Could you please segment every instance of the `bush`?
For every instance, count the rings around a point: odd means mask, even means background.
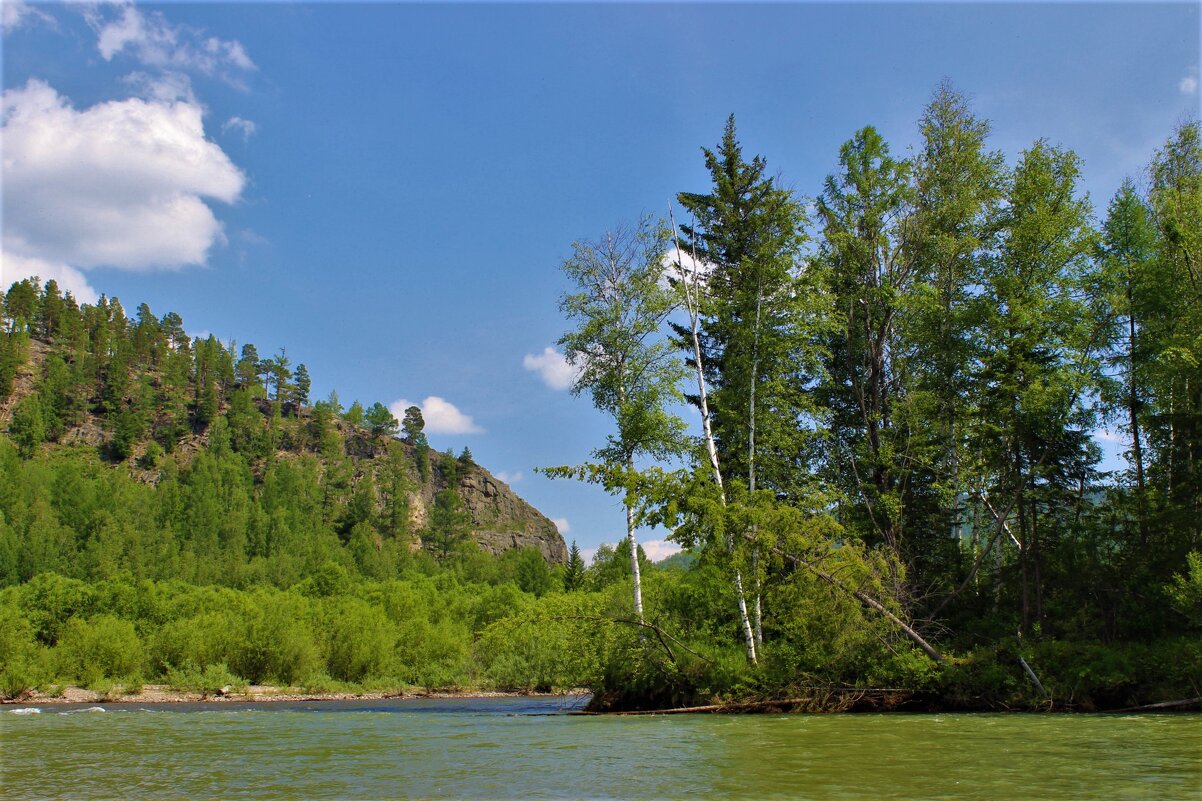
[[[211,665],[232,662],[243,640],[244,624],[230,611],[215,611],[166,622],[150,639],[150,664],[157,673],[165,673],[172,667],[193,664],[202,668]]]
[[[247,682],[232,673],[225,663],[206,665],[203,669],[191,661],[180,667],[169,669],[166,676],[167,682],[173,689],[191,692],[199,692],[206,696],[216,694],[228,687],[235,692],[246,689]]]
[[[253,683],[262,683],[269,680],[289,685],[317,672],[320,664],[320,655],[307,621],[310,611],[306,598],[289,593],[263,591],[255,594],[254,598],[258,603],[246,627],[244,638],[237,646],[232,668]]]
[[[20,612],[13,604],[0,604],[0,698],[15,698],[46,680],[45,651],[36,642],[32,625],[21,616]]]
[[[381,609],[356,598],[340,598],[329,605],[324,616],[323,629],[325,636],[327,670],[330,676],[341,681],[358,682],[371,675],[384,675],[391,671],[395,658],[394,650],[396,639],[395,629]]]
[[[466,630],[448,619],[436,627],[428,621],[420,618],[407,621],[398,628],[396,652],[399,675],[408,683],[422,686],[430,690],[454,687],[471,683],[470,638]]]
[[[89,686],[106,678],[119,678],[141,674],[144,662],[143,645],[131,623],[108,615],[100,615],[85,622],[77,617],[70,619],[64,628],[54,652],[54,662],[59,674],[77,681],[84,686]]]

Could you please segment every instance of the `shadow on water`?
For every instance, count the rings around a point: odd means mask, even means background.
[[[300,700],[296,701],[217,701],[137,703],[99,702],[15,705],[0,708],[0,712],[21,715],[37,712],[45,714],[72,714],[90,712],[127,712],[134,711],[188,713],[203,712],[242,712],[249,711],[272,712],[347,713],[375,713],[460,715],[543,716],[564,714],[583,709],[592,696],[585,694],[577,695],[420,698]]]

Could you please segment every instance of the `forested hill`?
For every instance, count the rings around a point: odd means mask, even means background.
[[[286,587],[330,561],[381,579],[395,574],[398,561],[421,548],[440,561],[473,544],[492,554],[533,545],[552,565],[567,561],[567,549],[554,524],[474,461],[467,450],[458,455],[431,450],[425,438],[419,409],[409,408],[402,426],[383,404],[343,406],[336,395],[312,403],[308,370],[281,353],[261,357],[253,344],[227,346],[214,337],[190,338],[178,314],[155,315],[145,303],[129,316],[115,297],[82,306],[55,285],[26,280],[12,285],[5,293],[0,338],[0,430],[3,494],[25,496],[0,501],[7,523],[0,535],[0,585],[24,581],[46,570],[88,579],[116,572],[157,579],[177,578],[196,583],[251,583],[262,580]]]

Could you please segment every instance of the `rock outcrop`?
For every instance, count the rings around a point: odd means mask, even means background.
[[[568,552],[565,542],[552,521],[520,497],[507,485],[481,466],[471,463],[466,465],[460,464],[452,472],[441,462],[441,454],[431,453],[431,477],[410,495],[410,523],[413,529],[419,531],[424,528],[435,494],[453,481],[472,520],[472,536],[481,549],[495,555],[513,548],[536,546],[550,564],[566,564]]]

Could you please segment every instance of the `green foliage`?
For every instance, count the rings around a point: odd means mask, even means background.
[[[256,602],[243,629],[243,637],[229,666],[237,674],[256,684],[271,682],[289,685],[303,681],[320,668],[320,654],[310,621],[312,606],[307,599],[293,594],[262,590],[253,598]]]
[[[205,696],[216,695],[227,691],[238,692],[246,689],[247,683],[232,673],[224,663],[209,664],[202,668],[195,663],[189,662],[178,668],[170,668],[165,675],[166,684],[174,689],[189,692],[198,692]]]
[[[364,419],[373,436],[379,437],[384,436],[392,436],[397,433],[399,424],[388,408],[381,403],[375,402],[366,413]]]
[[[365,412],[360,402],[356,399],[343,415],[343,419],[351,425],[355,427],[362,427],[365,420]]]
[[[516,559],[515,577],[518,587],[523,591],[540,598],[553,590],[559,583],[541,552],[535,546],[528,546],[522,549],[510,550],[507,554],[517,554]]]
[[[814,205],[820,225],[808,233],[801,205],[758,157],[745,158],[731,118],[716,149],[704,151],[710,190],[678,195],[690,217],[678,244],[700,263],[665,279],[668,231],[653,219],[576,246],[562,267],[573,288],[560,302],[572,328],[560,341],[584,391],[615,425],[590,464],[544,472],[596,483],[622,498],[629,531],[659,524],[690,554],[656,568],[624,538],[585,567],[574,542],[567,568],[551,567],[533,548],[494,557],[471,546],[472,519],[456,489],[473,464],[470,452],[431,455],[420,407],[407,408],[400,424],[381,403],[343,410],[336,394],[308,410],[309,370],[286,357],[189,337],[178,313],[157,318],[144,303],[131,319],[115,297],[80,306],[54,282],[19,281],[4,292],[0,342],[0,602],[0,692],[9,697],[62,678],[110,693],[152,678],[206,693],[247,679],[322,688],[494,686],[526,690],[590,686],[601,705],[660,706],[736,697],[777,697],[808,685],[902,686],[951,706],[1112,708],[1196,693],[1202,670],[1202,561],[1197,503],[1202,494],[1202,318],[1197,285],[1202,238],[1202,128],[1184,122],[1152,157],[1147,193],[1126,181],[1095,231],[1076,154],[1039,139],[1011,166],[988,149],[989,126],[945,83],[922,114],[913,155],[903,160],[871,126],[852,135]],[[679,418],[685,373],[672,333],[691,347],[694,329],[668,325],[686,286],[698,329],[702,376],[717,454],[698,453]],[[1094,431],[1104,423],[1123,434],[1129,470],[1101,475]],[[436,488],[420,550],[412,551],[409,499]],[[758,663],[744,657],[742,599],[758,627]],[[1040,676],[1051,698],[1042,698],[1019,666],[1020,654]],[[630,615],[630,592],[646,601],[641,617]],[[933,636],[950,659],[928,659]]]
[[[19,402],[14,411],[10,430],[14,441],[17,445],[23,457],[30,458],[36,451],[38,447],[46,438],[46,428],[44,419],[42,403],[39,395],[34,394],[26,397]]]
[[[0,698],[14,698],[44,682],[46,677],[46,659],[44,651],[35,639],[33,627],[16,605],[0,598]]]
[[[145,666],[143,645],[132,623],[110,615],[99,615],[86,620],[74,617],[67,621],[60,635],[52,656],[57,675],[71,679],[84,687],[106,677],[131,677],[139,675]]]
[[[418,446],[427,445],[424,433],[425,422],[420,408],[416,406],[409,406],[404,411],[404,416],[401,424],[405,441]]]
[[[575,591],[583,587],[584,574],[586,567],[580,550],[575,540],[573,540],[569,552],[569,556],[564,577],[564,589],[569,592]]]
[[[440,562],[444,562],[463,548],[468,541],[472,523],[470,513],[464,508],[462,498],[454,488],[447,488],[436,493],[434,505],[430,512],[426,531],[422,540]]]
[[[1173,604],[1187,619],[1195,627],[1202,627],[1202,551],[1192,551],[1187,556],[1188,568],[1186,572],[1173,575],[1172,583],[1166,589]]]

